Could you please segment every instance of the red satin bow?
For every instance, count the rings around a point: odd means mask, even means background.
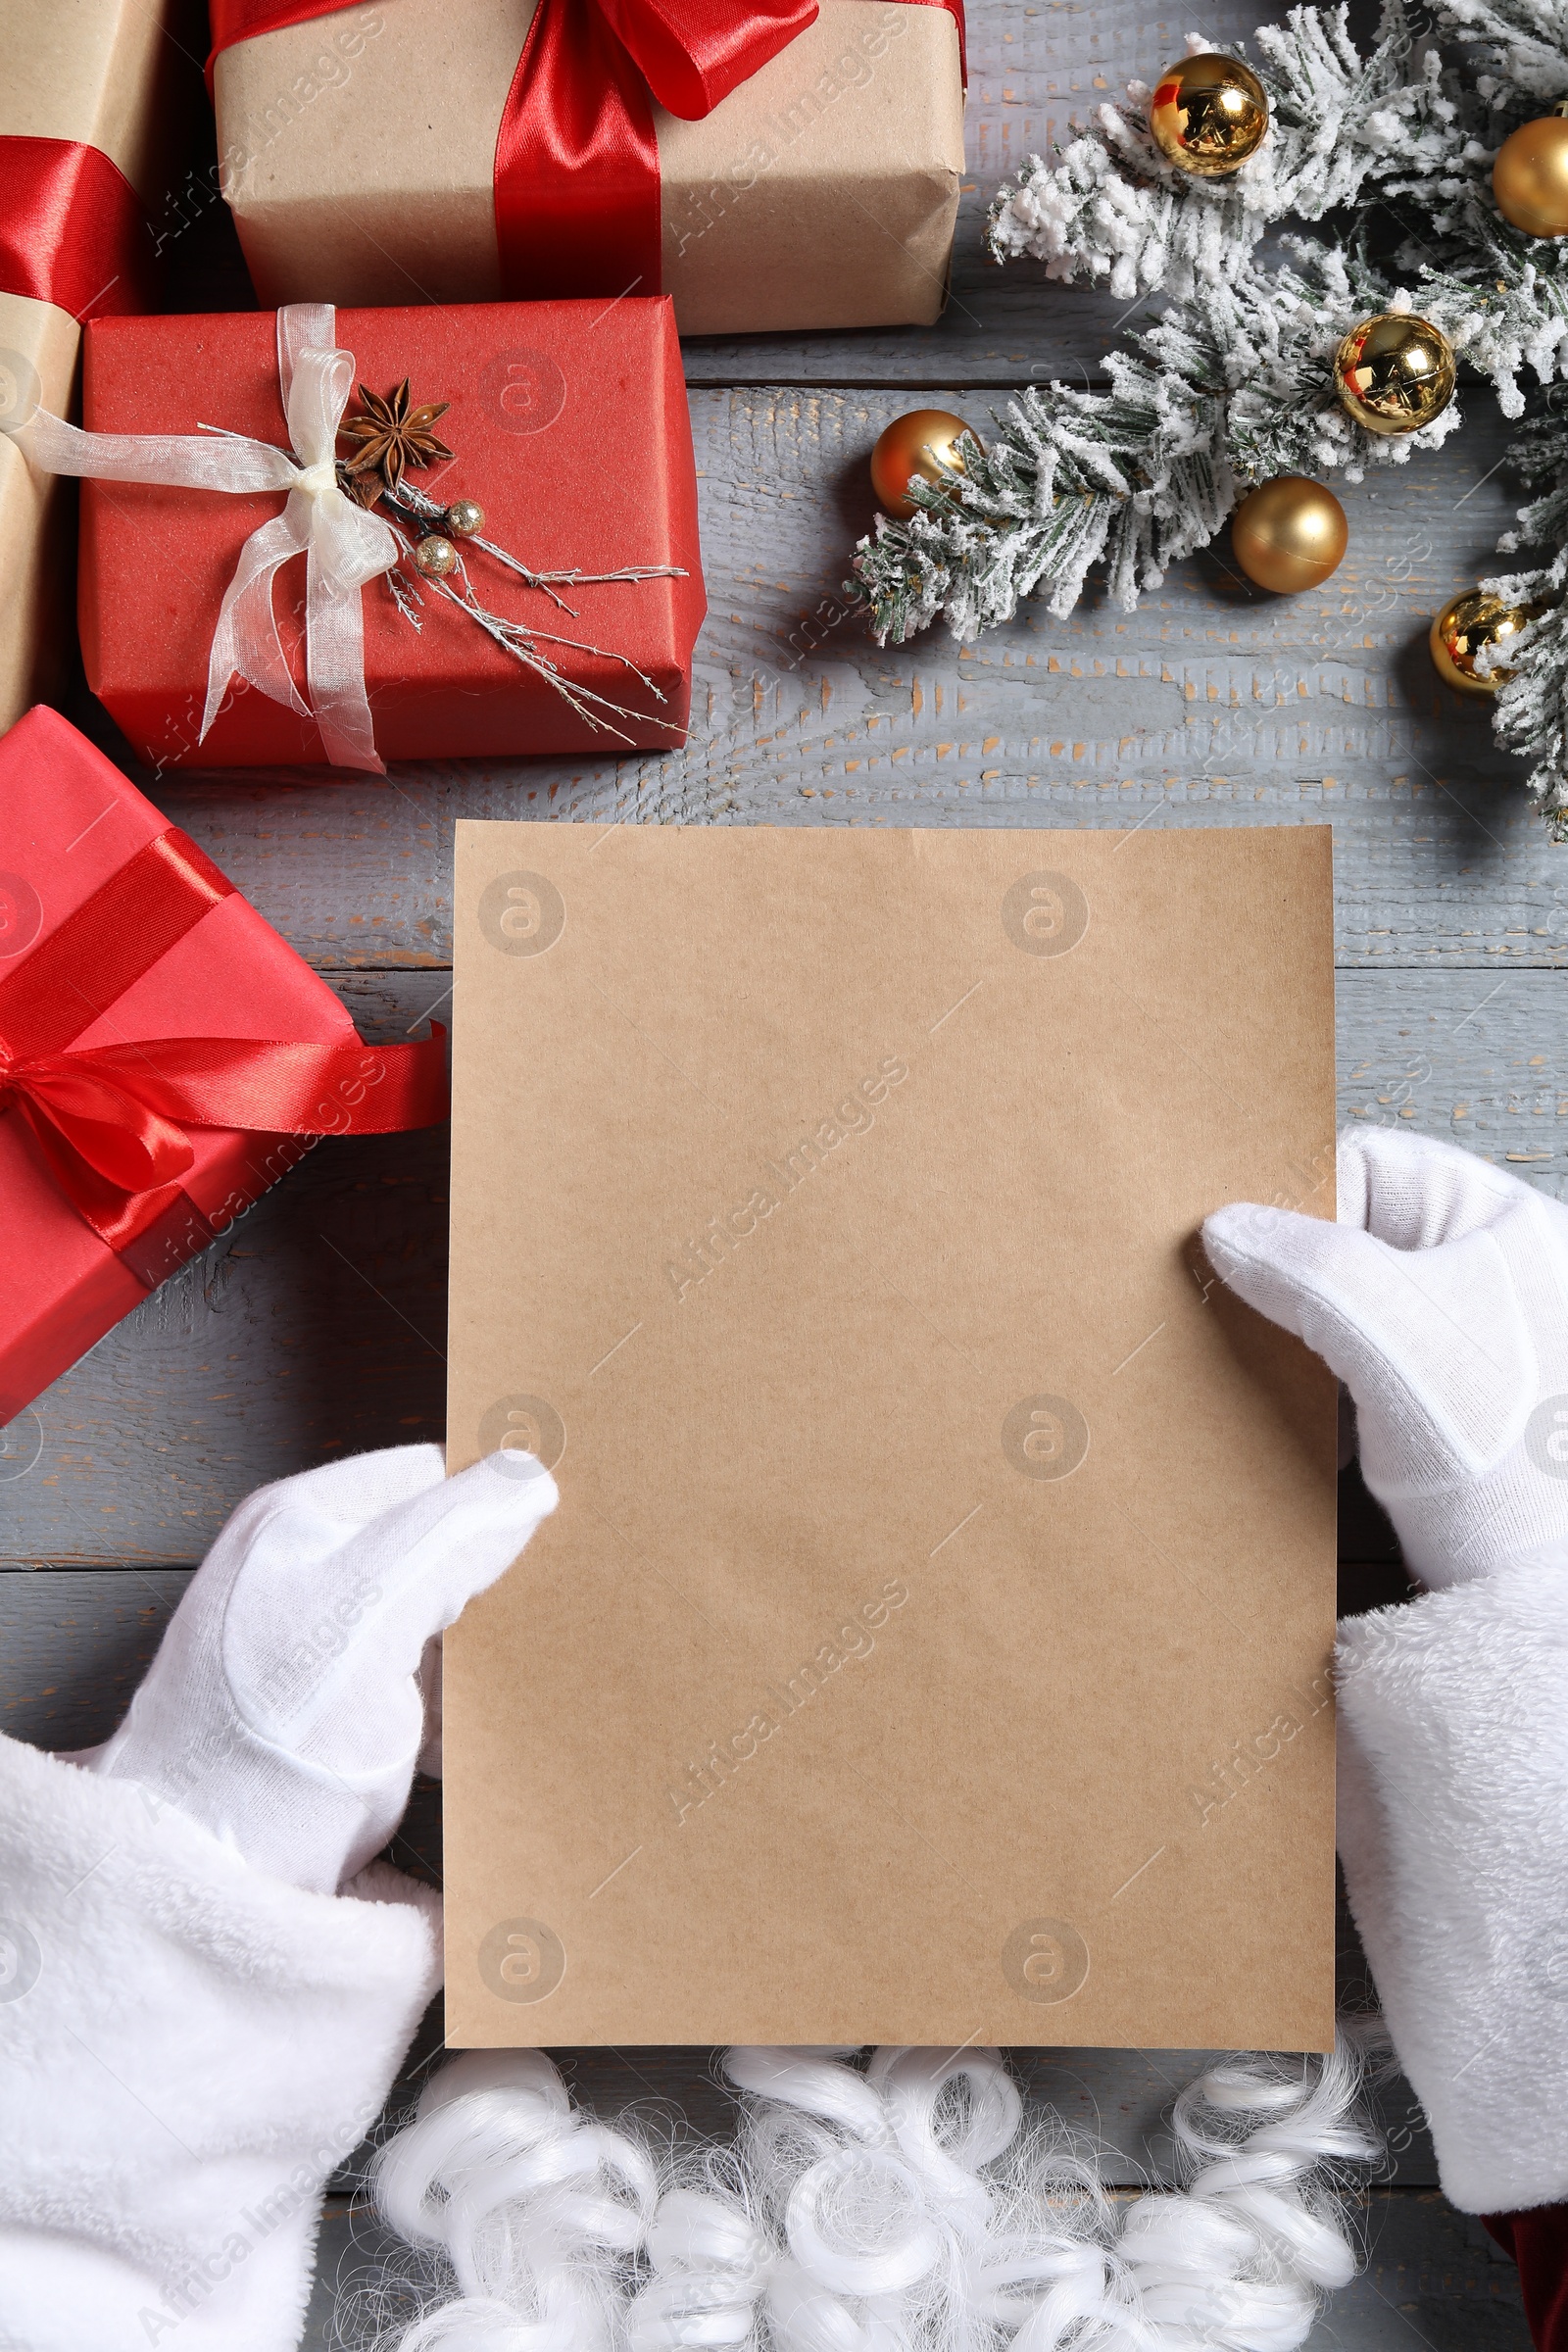
[[[43,941],[0,986],[0,1112],[12,1106],[24,1116],[59,1186],[101,1241],[122,1255],[183,1200],[177,1188],[196,1157],[186,1129],[208,1127],[266,1134],[386,1133],[437,1123],[447,1115],[443,1029],[417,1044],[373,1049],[357,1040],[326,1044],[221,1038],[159,1038],[73,1051],[73,1042],[233,888],[187,837],[172,828],[148,844]],[[197,1242],[211,1232],[198,1209],[186,1201],[186,1224]]]
[[[130,1194],[149,1193],[185,1175],[195,1156],[185,1129],[204,1126],[270,1133],[385,1133],[437,1122],[446,1115],[444,1082],[429,1047],[440,1047],[446,1030],[435,1023],[423,1047],[375,1050],[360,1044],[293,1045],[255,1040],[175,1038],[10,1060],[0,1046],[0,1107],[16,1100],[57,1161],[60,1143],[110,1185]],[[370,1102],[370,1088],[384,1080],[387,1064],[410,1051],[419,1057],[423,1081],[414,1092],[395,1082],[389,1102]]]
[[[712,0],[596,0],[600,15],[633,59],[655,97],[671,113],[685,120],[700,120],[817,19],[817,0],[751,0],[747,8],[715,9]],[[556,15],[562,14],[561,0],[546,0]]]
[[[9,1063],[0,1057],[0,1108],[13,1102],[21,1106],[49,1151],[49,1130],[108,1183],[131,1195],[171,1184],[189,1170],[195,1154],[186,1135],[135,1088],[136,1069],[126,1067],[125,1049],[108,1049]]]
[[[544,19],[597,20],[627,50],[660,102],[684,119],[702,118],[815,19],[818,0],[540,0],[526,37],[532,39]],[[359,0],[211,0],[212,52],[207,73],[222,49],[250,38],[341,12]]]
[[[503,289],[514,300],[659,293],[662,283],[661,178],[651,94],[677,116],[699,119],[816,19],[816,0],[769,0],[761,7],[719,9],[709,3],[703,24],[694,22],[703,0],[541,0],[523,46],[497,138],[494,188]]]
[[[661,180],[652,100],[688,121],[703,118],[816,20],[818,0],[538,0],[504,112],[496,149],[494,192],[503,290],[516,300],[659,293],[662,288]],[[339,12],[353,0],[212,0],[213,55],[239,40]],[[910,4],[944,8],[954,17],[963,52],[964,0],[910,0]]]

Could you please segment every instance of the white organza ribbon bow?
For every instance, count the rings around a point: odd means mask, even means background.
[[[238,675],[271,700],[315,719],[331,764],[385,772],[375,749],[365,677],[362,589],[397,563],[403,550],[390,525],[341,491],[336,476],[336,439],[357,370],[352,353],[335,348],[335,311],[331,305],[294,305],[277,313],[279,373],[292,453],[237,433],[212,429],[198,436],[128,436],[82,431],[41,408],[11,433],[30,461],[49,472],[237,493],[287,492],[284,511],[249,535],[221,603],[212,643],[202,740],[216,717],[231,676]],[[306,556],[306,661],[310,704],[298,692],[280,643],[272,594],[274,573],[301,552]]]

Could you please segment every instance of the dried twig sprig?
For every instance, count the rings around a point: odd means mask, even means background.
[[[657,703],[665,701],[653,679],[626,655],[531,627],[490,610],[475,594],[464,553],[478,550],[548,598],[561,612],[575,617],[561,589],[686,576],[684,567],[672,565],[625,566],[600,574],[575,568],[542,571],[463,523],[460,545],[448,543],[445,533],[460,531],[459,509],[440,504],[409,479],[406,468],[453,459],[455,454],[429,429],[452,404],[442,401],[412,408],[408,377],[382,399],[361,386],[362,413],[344,419],[342,434],[357,444],[356,456],[338,464],[339,485],[367,509],[380,502],[407,560],[385,575],[400,615],[418,631],[424,588],[434,591],[459,607],[510,655],[548,682],[588,726],[635,744],[616,720],[651,722],[681,735],[681,723],[622,705],[567,675],[543,647],[553,646],[617,664],[629,670]],[[436,572],[415,562],[420,542],[433,545],[440,538],[446,571]],[[469,519],[478,520],[481,511],[471,508]]]
[[[387,575],[400,611],[416,628],[422,626],[410,605],[422,602],[422,591],[427,589],[448,599],[468,614],[504,650],[550,684],[588,726],[634,746],[634,740],[615,720],[652,722],[678,735],[684,732],[682,723],[619,704],[578,680],[571,679],[540,647],[556,646],[617,664],[630,671],[657,703],[666,700],[651,676],[627,656],[606,648],[536,629],[490,611],[477,597],[461,555],[453,572],[443,577],[416,574],[412,560],[418,533],[410,531],[402,516],[394,513],[391,525],[411,560]],[[678,567],[661,566],[602,575],[582,574],[528,575],[520,564],[512,566],[549,593],[548,576],[597,581],[635,580],[659,576],[684,576]]]
[[[522,563],[504,548],[476,533],[466,537],[466,546],[482,551],[531,586],[546,594],[564,612],[575,617],[575,610],[558,592],[561,587],[640,582],[661,577],[685,577],[684,567],[670,565],[629,566],[603,573],[586,572],[578,568],[541,571]],[[416,535],[441,529],[447,509],[405,478],[392,505],[398,519],[406,518]]]

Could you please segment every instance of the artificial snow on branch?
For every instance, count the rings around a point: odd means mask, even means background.
[[[1037,259],[1051,277],[1102,286],[1123,300],[1163,293],[1164,312],[1105,359],[1106,389],[1030,386],[1005,406],[987,449],[965,443],[962,471],[909,484],[915,513],[859,542],[851,588],[865,604],[878,642],[903,642],[940,617],[961,642],[1011,616],[1026,596],[1065,617],[1097,565],[1112,602],[1126,610],[1175,563],[1212,541],[1247,488],[1283,472],[1360,474],[1439,445],[1462,420],[1456,404],[1422,430],[1380,438],[1361,429],[1339,404],[1332,374],[1338,342],[1353,323],[1383,310],[1416,311],[1442,329],[1468,370],[1491,380],[1504,415],[1525,423],[1506,459],[1532,495],[1502,552],[1539,551],[1536,566],[1485,584],[1511,604],[1548,608],[1510,643],[1495,717],[1499,741],[1531,762],[1528,780],[1560,839],[1568,840],[1568,422],[1557,386],[1568,380],[1568,239],[1527,236],[1502,218],[1492,189],[1493,165],[1505,138],[1568,94],[1568,0],[1439,0],[1429,13],[1387,0],[1376,44],[1363,56],[1348,33],[1347,8],[1299,7],[1253,36],[1271,122],[1263,147],[1227,179],[1203,179],[1166,161],[1149,127],[1150,89],[1138,83],[1048,163],[1037,157],[996,198],[988,237],[996,260]],[[1259,251],[1264,236],[1290,219],[1326,224],[1316,240],[1286,235],[1284,262]]]
[[[1228,179],[1193,179],[1164,158],[1149,132],[1147,85],[1131,83],[1126,104],[1100,107],[1095,131],[1070,142],[1054,165],[1032,156],[1017,181],[1003,186],[990,211],[987,242],[996,261],[1037,258],[1053,278],[1102,283],[1120,301],[1158,289],[1182,296],[1223,277],[1274,223],[1289,217],[1312,220],[1359,199],[1368,181],[1421,178],[1444,171],[1456,105],[1439,86],[1440,65],[1434,53],[1410,74],[1411,41],[1398,11],[1389,12],[1372,56],[1362,59],[1348,32],[1348,9],[1297,8],[1282,26],[1262,26],[1255,36],[1270,112],[1270,134],[1256,155]],[[1192,33],[1188,54],[1209,47]]]
[[[1241,489],[1280,473],[1339,469],[1355,481],[1369,464],[1403,464],[1416,449],[1436,448],[1461,421],[1455,405],[1422,430],[1394,438],[1370,434],[1350,419],[1334,395],[1329,368],[1340,340],[1356,319],[1401,300],[1359,257],[1299,241],[1296,266],[1265,274],[1247,265],[1197,302],[1182,304],[1106,360],[1108,391],[1029,387],[1010,402],[986,452],[968,442],[963,474],[948,473],[943,491],[914,480],[909,491],[921,510],[906,522],[879,516],[875,537],[859,543],[856,580],[879,642],[903,642],[940,616],[961,642],[1013,615],[1020,599],[1039,594],[1058,618],[1072,611],[1092,566],[1103,563],[1107,594],[1124,611],[1222,528]]]

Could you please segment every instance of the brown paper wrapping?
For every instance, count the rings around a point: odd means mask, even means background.
[[[1237,1198],[1335,1213],[1331,843],[1327,827],[1135,833],[461,824],[458,829],[448,1465],[528,1446],[554,1470],[563,1499],[514,1568],[445,1637],[447,2029],[454,2045],[726,2042],[1327,2047],[1333,2035],[1335,1384],[1322,1363],[1216,1283],[1196,1239],[1203,1215]]]
[[[7,64],[0,95],[0,135],[60,138],[93,145],[109,156],[154,213],[160,201],[169,161],[168,130],[181,71],[194,77],[196,58],[191,9],[179,0],[74,0],[69,9],[40,5],[38,0],[0,0],[0,47]],[[74,486],[34,472],[9,439],[0,438],[0,731],[62,681],[72,631],[72,531]],[[72,412],[81,328],[66,311],[23,296],[0,293],[0,400],[10,403],[13,384],[60,415]]]
[[[663,280],[684,334],[926,323],[940,314],[964,159],[957,32],[947,11],[889,0],[824,0],[816,23],[701,122],[656,111],[662,193]],[[223,182],[260,299],[371,305],[490,300],[501,294],[493,198],[496,136],[535,0],[380,0],[380,4],[267,34],[224,50],[215,72]]]

